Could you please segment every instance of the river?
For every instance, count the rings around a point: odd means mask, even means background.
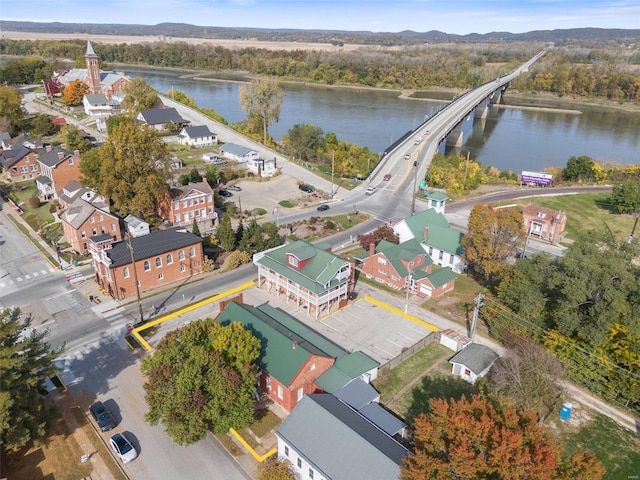
[[[545,167],[564,166],[571,156],[587,155],[601,163],[640,164],[640,113],[593,107],[574,106],[581,114],[554,111],[511,108],[491,108],[485,122],[475,121],[472,130],[465,131],[465,143],[457,153],[469,156],[473,160],[505,171],[539,170]],[[293,125],[310,123],[336,135],[341,140],[367,147],[374,152],[381,152],[402,135],[418,126],[444,104],[441,100],[399,98],[397,92],[367,89],[326,87],[287,83],[282,83],[283,101],[279,122],[269,128],[270,134],[278,141]],[[126,69],[126,74],[132,77],[140,77],[159,92],[163,94],[174,88],[193,98],[199,106],[214,109],[231,124],[242,121],[246,116],[239,103],[239,82],[222,80],[214,81],[196,80],[183,73],[165,70]]]

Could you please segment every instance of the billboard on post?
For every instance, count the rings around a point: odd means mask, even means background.
[[[546,186],[551,186],[553,175],[551,174],[539,172],[522,171],[521,176],[521,183],[532,183],[537,185]]]

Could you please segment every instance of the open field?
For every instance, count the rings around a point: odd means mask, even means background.
[[[351,44],[346,44],[340,47],[327,43],[281,42],[269,42],[247,39],[230,40],[226,39],[211,39],[172,37],[164,36],[131,36],[109,35],[83,34],[40,33],[32,32],[20,32],[2,31],[2,38],[16,40],[89,40],[96,43],[115,44],[166,43],[208,44],[234,50],[246,48],[260,48],[270,50],[283,50],[287,51],[300,50],[309,51],[313,50],[330,51],[352,51],[363,47],[363,45]]]

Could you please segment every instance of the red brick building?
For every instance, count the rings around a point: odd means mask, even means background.
[[[262,342],[261,351],[257,362],[259,369],[258,385],[275,402],[289,412],[305,395],[324,390],[317,383],[320,376],[331,376],[329,383],[337,387],[343,386],[355,378],[361,378],[367,382],[377,377],[378,363],[359,352],[349,353],[283,311],[266,304],[254,307],[234,301],[221,304],[222,311],[215,320],[222,324],[239,322]]]
[[[523,227],[528,235],[534,235],[554,243],[560,235],[564,233],[567,219],[566,213],[560,210],[555,210],[530,204],[523,208]]]
[[[384,240],[380,241],[377,246],[371,245],[369,251],[356,256],[360,262],[360,269],[366,276],[386,285],[399,290],[408,287],[419,296],[426,297],[437,297],[454,289],[456,274],[448,267],[434,269],[431,257],[427,254],[419,241],[415,239],[411,239],[399,244],[394,244]]]
[[[0,160],[0,165],[9,178],[13,182],[19,182],[35,178],[40,175],[40,166],[37,160],[38,156],[44,149],[34,150],[19,144],[3,151]]]
[[[203,260],[202,239],[183,228],[173,228],[153,232],[147,235],[131,238],[116,243],[110,234],[100,234],[89,238],[89,251],[92,256],[92,261],[97,283],[113,297],[119,300],[136,294],[135,278],[137,277],[140,292],[151,290],[179,280],[183,280],[202,272]]]
[[[183,186],[171,188],[168,193],[166,200],[160,206],[160,217],[171,222],[173,226],[180,226],[191,228],[195,219],[201,232],[211,230],[217,220],[218,216],[215,209],[214,198],[214,192],[210,185],[206,182],[199,182]]]
[[[71,246],[76,252],[83,254],[88,251],[89,238],[98,235],[106,235],[112,237],[112,241],[118,241],[122,239],[119,218],[109,212],[108,207],[104,209],[97,208],[95,205],[81,198],[76,198],[66,209],[60,216],[62,222],[64,235]]]
[[[58,198],[58,192],[62,190],[63,186],[74,180],[78,181],[81,177],[79,166],[81,161],[80,152],[76,150],[72,152],[65,149],[65,144],[60,147],[62,148],[47,146],[44,152],[37,159],[40,169],[41,175],[36,178],[36,185],[43,200],[48,200]]]

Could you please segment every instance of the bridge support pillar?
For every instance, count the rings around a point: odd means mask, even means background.
[[[487,98],[476,107],[474,111],[474,118],[477,119],[486,119],[486,118],[488,114],[489,103],[489,99]]]
[[[463,133],[462,124],[459,124],[447,135],[446,140],[446,145],[450,147],[461,147],[463,144],[463,137],[464,137]]]

